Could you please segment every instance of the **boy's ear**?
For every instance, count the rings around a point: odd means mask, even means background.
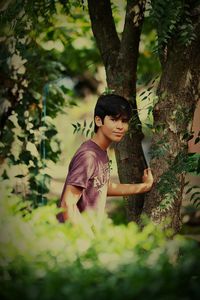
[[[97,127],[100,127],[102,125],[102,121],[100,117],[99,116],[95,116],[95,123]]]

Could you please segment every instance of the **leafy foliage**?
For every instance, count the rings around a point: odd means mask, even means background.
[[[180,151],[172,160],[172,157],[169,157],[170,146],[165,137],[164,137],[158,142],[151,147],[150,153],[152,158],[166,157],[166,162],[169,166],[166,172],[163,173],[158,182],[157,187],[158,192],[162,195],[163,200],[160,204],[160,208],[166,210],[172,205],[180,190],[180,176],[184,176],[186,173],[190,174],[194,174],[199,176],[199,167],[200,155],[197,153],[189,153],[186,151]],[[191,193],[190,201],[197,207],[199,206],[199,186],[191,185],[186,192],[186,194]],[[188,181],[184,186],[188,185]]]
[[[200,203],[200,186],[198,185],[192,185],[188,183],[190,182],[186,182],[185,185],[186,189],[187,188],[185,193],[187,194],[185,195],[190,194],[190,200],[195,207],[199,207]]]
[[[186,147],[175,155],[171,153],[171,147],[168,134],[166,130],[166,124],[153,124],[152,115],[155,104],[158,102],[158,96],[155,95],[155,88],[158,77],[157,75],[155,79],[148,83],[146,88],[140,92],[138,96],[140,103],[145,102],[143,109],[148,111],[146,120],[142,125],[148,127],[148,135],[156,134],[160,134],[159,140],[155,143],[151,145],[150,153],[151,159],[163,159],[165,156],[165,161],[169,167],[161,176],[156,186],[157,190],[162,197],[162,200],[160,204],[160,209],[165,210],[172,206],[177,195],[180,191],[180,176],[185,176],[185,174],[191,174],[199,176],[200,170],[200,155],[197,153],[188,153]],[[199,187],[195,185],[189,185],[185,195],[189,194],[191,203],[196,207],[198,207],[200,203],[199,198]],[[176,113],[174,119],[174,125],[178,131],[181,122],[189,123],[189,119],[186,112],[177,107]],[[194,138],[195,132],[186,131],[185,133],[181,135],[182,142],[188,142]],[[199,143],[199,139],[200,131],[196,136],[194,143]],[[136,127],[138,126],[136,117],[133,121]],[[161,97],[164,98],[165,94]],[[189,182],[184,185],[188,185]]]
[[[54,2],[50,1],[36,2],[38,1],[14,1],[14,3],[8,3],[7,7],[1,11],[1,36],[4,36],[4,44],[1,44],[1,56],[4,57],[2,68],[2,79],[4,83],[1,90],[1,101],[4,107],[1,113],[1,157],[7,160],[9,164],[16,165],[24,164],[28,168],[25,174],[17,174],[16,177],[21,178],[26,177],[29,173],[29,188],[32,193],[32,197],[36,205],[40,202],[39,199],[43,193],[48,190],[46,183],[47,175],[44,174],[45,178],[44,180],[40,174],[44,167],[44,158],[50,159],[54,152],[54,161],[60,152],[59,143],[57,151],[53,151],[51,145],[52,141],[49,140],[45,141],[48,149],[45,157],[41,158],[42,155],[41,150],[46,138],[44,132],[48,135],[50,131],[55,133],[53,135],[55,138],[57,131],[53,123],[48,128],[42,119],[42,115],[44,110],[44,104],[42,101],[43,93],[42,86],[47,78],[43,70],[50,68],[55,70],[52,75],[57,76],[60,72],[59,68],[55,68],[54,62],[45,59],[45,53],[40,47],[36,48],[33,34],[34,22],[39,29],[38,19],[41,15],[47,19],[47,13],[51,13],[55,12]],[[13,154],[13,147],[16,143],[21,145],[21,151],[16,155]],[[34,58],[41,57],[40,61]],[[59,93],[56,98],[59,100]],[[9,142],[7,138],[9,135]]]
[[[73,89],[74,85],[71,77],[90,69],[96,69],[95,61],[98,61],[98,55],[93,45],[87,18],[78,10],[79,0],[72,3],[68,1],[46,1],[14,1],[5,3],[0,13],[0,31],[1,77],[2,85],[0,89],[1,113],[1,121],[0,125],[1,135],[1,161],[4,162],[2,173],[3,179],[10,166],[24,165],[23,173],[19,168],[16,177],[26,182],[28,179],[28,193],[36,206],[46,201],[44,196],[48,189],[50,177],[45,171],[49,160],[54,162],[58,160],[61,149],[53,119],[67,106],[76,105],[76,96]],[[75,42],[76,38],[81,36],[82,31],[90,42],[88,46],[77,46]],[[68,20],[63,23],[64,18]],[[85,58],[90,56],[90,60]],[[77,11],[73,10],[77,7]]]
[[[81,134],[86,136],[87,138],[90,133],[91,138],[93,134],[92,128],[93,126],[93,121],[91,121],[88,125],[88,123],[85,119],[83,123],[84,124],[82,124],[78,122],[74,124],[71,125],[74,127],[74,132],[72,133],[76,134],[74,133],[78,133],[80,132]]]
[[[199,286],[200,254],[198,245],[193,241],[187,240],[180,236],[170,237],[171,233],[149,223],[141,231],[134,222],[127,225],[114,226],[109,219],[105,219],[103,227],[92,240],[79,228],[73,227],[69,224],[59,224],[55,216],[58,210],[55,205],[51,205],[31,210],[29,202],[22,202],[18,197],[14,197],[5,192],[1,209],[1,229],[0,266],[1,298],[6,299],[22,299],[31,299],[40,297],[44,299],[52,299],[66,297],[70,299],[95,299],[108,299],[112,298],[119,299],[123,297],[127,299],[146,299],[146,292],[149,299],[184,299],[198,299]]]
[[[162,51],[168,44],[170,40],[174,37],[186,46],[190,44],[195,37],[194,32],[194,28],[191,19],[191,7],[196,4],[194,0],[191,6],[191,1],[186,1],[178,0],[174,1],[166,0],[151,0],[150,3],[151,7],[150,12],[150,16],[152,20],[156,27],[158,36],[157,37],[158,50]]]

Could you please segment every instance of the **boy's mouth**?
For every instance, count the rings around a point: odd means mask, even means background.
[[[124,133],[122,132],[113,132],[113,134],[120,137],[124,135]]]

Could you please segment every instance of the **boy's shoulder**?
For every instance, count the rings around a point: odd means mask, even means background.
[[[103,150],[94,142],[90,139],[91,140],[88,140],[82,143],[80,147],[78,149],[76,153],[78,152],[85,151],[90,151],[94,152],[107,153],[107,152]]]
[[[91,150],[95,150],[93,143],[92,144],[91,140],[86,140],[88,141],[83,142],[79,147],[76,152],[76,153],[83,152]]]
[[[92,158],[97,159],[99,157],[104,158],[102,157],[107,157],[107,152],[103,150],[94,142],[90,139],[82,143],[74,155],[74,158],[78,156],[79,157],[81,156],[86,158],[90,157],[94,157]]]

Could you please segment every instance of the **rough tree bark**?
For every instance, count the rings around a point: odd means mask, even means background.
[[[125,97],[132,103],[133,111],[133,117],[136,123],[140,124],[139,118],[137,113],[136,100],[136,75],[138,56],[138,52],[141,30],[144,18],[145,0],[127,0],[125,23],[121,39],[119,39],[112,14],[112,10],[110,0],[103,0],[99,1],[93,0],[88,0],[88,5],[92,28],[105,68],[108,88],[112,90],[116,93]],[[141,141],[143,138],[143,134],[139,125],[136,129],[133,123],[130,127],[130,134],[127,135],[124,140],[117,145],[115,145],[115,151],[118,168],[119,179],[122,183],[141,182],[141,177],[143,173],[144,165],[144,157],[141,145]],[[144,201],[144,195],[138,195],[136,196],[131,196],[126,198],[126,208],[128,220],[138,221],[141,213]]]
[[[200,95],[200,54],[199,50],[200,40],[200,14],[193,12],[193,21],[196,37],[194,41],[188,46],[181,45],[176,38],[170,40],[167,49],[167,55],[162,62],[162,74],[157,92],[159,101],[154,108],[154,128],[162,128],[162,130],[156,130],[152,142],[152,150],[158,142],[163,141],[160,146],[164,151],[162,157],[154,157],[151,162],[151,166],[155,180],[155,185],[145,198],[144,211],[155,223],[160,223],[167,218],[170,220],[168,225],[176,232],[179,231],[181,224],[180,211],[183,195],[184,173],[178,175],[174,173],[171,174],[178,183],[178,188],[173,190],[174,193],[173,198],[172,205],[166,209],[160,209],[160,203],[170,195],[166,194],[161,195],[158,191],[158,186],[160,182],[176,163],[178,167],[181,152],[187,153],[187,142],[183,137],[184,133],[191,129],[191,121],[194,114],[195,107]],[[168,183],[163,181],[166,185]]]

